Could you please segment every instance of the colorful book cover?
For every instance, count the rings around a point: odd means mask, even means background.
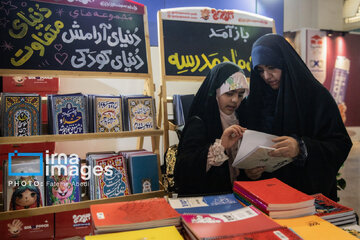
[[[11,162],[11,169],[9,169],[9,164],[7,160],[4,164],[5,177],[4,198],[5,202],[4,203],[6,211],[11,210],[17,210],[33,208],[44,206],[44,177],[42,172],[40,172],[40,157],[12,157]],[[41,176],[34,175],[29,173],[41,173]],[[8,175],[10,170],[12,174]]]
[[[46,202],[48,206],[53,205],[64,204],[76,202],[80,202],[80,196],[81,192],[80,185],[80,158],[73,156],[67,156],[55,157],[49,161],[46,165]]]
[[[99,193],[99,199],[115,197],[129,195],[130,193],[129,183],[127,173],[125,161],[124,157],[121,154],[116,156],[100,159],[95,160],[95,165],[101,166],[103,170],[100,175],[95,178],[97,181],[97,190]]]
[[[2,96],[2,136],[22,136],[41,135],[41,99],[40,95],[36,94],[25,94],[7,93],[3,93]]]
[[[253,181],[234,181],[234,192],[239,192],[243,191],[253,198],[255,198],[266,206],[268,211],[277,210],[287,210],[300,208],[314,206],[314,197],[306,194],[290,186],[275,178],[270,179]]]
[[[123,130],[122,115],[123,111],[122,110],[122,101],[121,96],[94,96],[93,101],[94,101],[93,105],[94,123],[94,132],[119,132]]]
[[[54,235],[54,214],[50,213],[52,214],[48,214],[19,218],[14,218],[6,220],[0,220],[0,233],[1,239],[18,239],[22,240],[35,239],[53,239]]]
[[[328,198],[320,193],[312,195],[315,199],[315,201],[316,215],[322,218],[327,220],[330,219],[337,218],[350,215],[355,215],[353,209],[340,204]]]
[[[133,194],[138,193],[143,193],[148,192],[155,191],[159,190],[159,183],[158,164],[157,155],[152,153],[146,153],[148,154],[140,153],[138,154],[134,153],[129,156],[128,163],[129,174],[132,192]]]
[[[117,230],[132,230],[144,228],[144,226],[150,227],[171,226],[180,226],[180,214],[174,210],[164,198],[150,198],[140,200],[120,202],[101,204],[95,204],[90,206],[91,215],[95,229],[99,231],[108,229]]]
[[[182,217],[185,229],[198,239],[206,239],[226,237],[248,233],[268,230],[280,227],[280,225],[258,210],[253,206],[249,206],[243,208],[227,212],[208,214],[182,214]]]
[[[214,195],[195,197],[191,197],[169,198],[168,200],[170,205],[178,212],[182,214],[187,213],[215,213],[226,212],[242,208],[245,206],[239,202],[235,197],[234,194],[223,194],[221,195]]]
[[[176,228],[175,226],[169,226],[167,227],[162,227],[147,229],[138,230],[122,232],[118,233],[102,234],[91,236],[87,236],[86,235],[85,240],[116,240],[120,239],[133,240],[147,239],[156,240],[182,240],[184,239]]]
[[[91,168],[89,169],[94,169],[96,159],[100,159],[117,155],[114,151],[104,151],[102,152],[90,152],[86,154],[86,164]],[[90,178],[89,180],[88,178],[88,189],[90,200],[99,199],[95,197],[99,195],[97,192],[97,179],[95,175],[91,173]]]
[[[301,237],[304,239],[315,239],[338,240],[352,240],[359,239],[354,236],[340,228],[323,219],[315,215],[310,216],[296,218],[282,219],[275,219],[276,222],[283,226],[290,228],[294,231]]]
[[[51,120],[51,129],[50,129],[53,134],[79,134],[88,132],[88,120],[87,105],[86,96],[82,94],[71,94],[67,95],[49,95],[48,100],[50,105],[49,110],[49,121]]]
[[[130,96],[126,96],[125,99],[126,106],[125,111],[125,115],[127,118],[127,130],[129,131],[146,130],[151,129],[155,129],[155,110],[153,98],[148,96],[136,96],[132,97]]]

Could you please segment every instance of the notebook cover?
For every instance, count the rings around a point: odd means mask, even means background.
[[[267,206],[267,210],[276,210],[293,209],[303,207],[310,206],[314,204],[314,197],[313,197],[295,189],[279,180],[275,178],[270,179],[253,181],[234,181],[234,189],[238,188],[246,191],[246,192],[259,200]]]
[[[22,136],[41,135],[41,98],[39,94],[27,94],[7,93],[3,93],[1,102],[2,106],[2,136]]]
[[[87,103],[86,96],[81,94],[69,94],[65,95],[50,95],[51,109],[51,117],[48,118],[52,120],[52,130],[53,134],[79,134],[88,132],[88,122]]]
[[[80,187],[80,160],[81,159],[69,156],[67,156],[67,161],[62,157],[54,157],[54,163],[50,159],[46,166],[47,170],[46,179],[46,202],[47,206],[71,203],[80,201],[80,196],[81,192]]]
[[[239,209],[227,212],[211,214],[182,214],[182,218],[185,225],[196,237],[197,239],[208,238],[219,238],[227,236],[231,236],[241,234],[252,232],[262,231],[280,227],[280,225],[258,210],[254,206],[250,206]]]
[[[175,211],[168,203],[164,198],[151,198],[149,199],[121,202],[102,204],[95,204],[90,206],[90,210],[95,228],[114,227],[126,224],[135,224],[167,219],[180,219],[180,214]]]
[[[155,110],[154,103],[152,97],[146,96],[139,96],[135,97],[127,96],[126,99],[127,107],[125,110],[128,112],[126,113],[128,120],[128,130],[131,131],[144,130],[155,129]]]
[[[24,173],[24,175],[14,176],[9,176],[8,161],[4,162],[4,174],[5,180],[4,191],[4,208],[6,211],[13,210],[19,210],[23,209],[34,208],[44,206],[44,200],[45,196],[44,191],[44,175],[38,176],[26,173],[40,173],[40,158],[32,157],[13,157],[11,161],[11,173]]]
[[[111,157],[100,159],[95,160],[95,165],[102,167],[103,171],[97,178],[96,176],[97,182],[97,190],[95,190],[99,192],[99,199],[115,197],[129,195],[130,193],[129,183],[127,173],[125,161],[124,157],[121,155],[117,155]],[[112,171],[107,174],[106,166],[112,166]]]
[[[94,132],[118,132],[123,131],[122,115],[123,113],[121,96],[94,96],[93,103],[93,107],[92,112],[93,110],[94,124]]]
[[[155,191],[159,190],[159,185],[158,164],[157,155],[152,153],[144,154],[143,153],[137,154],[136,153],[129,156],[129,161],[128,159],[129,167],[129,173],[131,181],[131,188],[133,194],[138,193],[143,193],[148,192]]]
[[[173,198],[169,198],[169,204],[178,212],[182,214],[187,213],[214,213],[225,212],[234,210],[239,209],[245,206],[237,200],[233,194],[223,194],[221,195],[214,195],[195,197],[187,197]]]

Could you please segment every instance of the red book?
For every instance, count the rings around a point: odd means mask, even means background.
[[[234,182],[234,191],[238,193],[242,191],[245,192],[253,198],[262,203],[266,206],[266,210],[270,211],[275,210],[274,211],[295,209],[309,207],[314,206],[314,197],[311,196],[299,191],[292,187],[275,178],[270,179],[254,181],[238,181]]]
[[[328,198],[322,194],[318,193],[311,196],[315,197],[315,201],[316,215],[326,220],[336,219],[341,218],[343,218],[347,216],[355,216],[354,210],[351,208],[340,204]]]
[[[40,239],[54,239],[54,214],[44,214],[46,215],[31,216],[27,217],[10,219],[6,220],[0,220],[0,239],[17,239],[21,240]]]
[[[69,211],[55,213],[55,239],[61,239],[73,237],[77,237],[79,238],[87,236],[91,233],[91,217],[89,207],[84,209],[80,209]]]
[[[196,239],[219,238],[234,236],[247,233],[269,230],[280,227],[281,226],[253,206],[250,206],[227,212],[208,214],[182,214],[182,218],[184,223],[184,226],[189,235]]]
[[[90,210],[94,227],[96,233],[100,233],[126,231],[154,227],[172,226],[173,225],[177,226],[180,225],[180,214],[174,210],[164,198],[153,198],[149,199],[112,203],[91,205]]]

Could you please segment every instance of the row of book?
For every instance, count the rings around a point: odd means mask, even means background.
[[[115,96],[85,95],[78,92],[73,94],[58,94],[48,95],[47,103],[48,115],[48,132],[52,134],[77,134],[91,132],[111,132],[132,131],[154,129],[156,128],[156,117],[154,100],[151,96],[141,95],[125,95]],[[1,100],[1,132],[2,136],[20,136],[41,135],[41,113],[42,109],[41,98],[39,94],[7,93],[2,93]]]
[[[219,195],[179,198],[170,198],[166,200],[162,198],[147,199],[128,202],[111,203],[94,205],[90,206],[94,236],[86,236],[85,240],[98,239],[120,239],[126,235],[126,239],[135,239],[140,236],[144,239],[167,239],[162,235],[166,232],[176,239],[219,239],[235,239],[240,240],[251,239],[255,240],[282,239],[292,240],[309,239],[358,239],[351,234],[325,220],[316,214],[295,218],[273,219],[252,205],[246,205],[237,198],[235,193]]]
[[[9,160],[4,162],[4,171],[3,178],[4,188],[3,197],[5,210],[16,210],[76,202],[80,202],[82,189],[87,189],[91,199],[101,199],[122,196],[131,194],[149,192],[159,190],[158,160],[156,154],[145,150],[133,150],[129,151],[100,153],[88,153],[86,163],[81,163],[81,160],[76,156],[71,156],[63,155],[53,156],[45,162],[40,161],[40,156],[19,156],[15,154]]]
[[[339,226],[356,223],[356,215],[353,209],[342,205],[328,198],[320,193],[312,195],[309,195],[295,189],[275,178],[256,181],[235,181],[233,189],[234,194],[239,201],[246,205],[253,205],[273,219],[292,218],[307,216],[312,215],[316,215],[330,222],[335,225]]]

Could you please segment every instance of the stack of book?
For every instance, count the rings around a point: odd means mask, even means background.
[[[170,204],[175,210],[181,214],[184,228],[184,235],[189,239],[250,239],[267,239],[276,238],[281,236],[285,239],[299,240],[302,239],[293,232],[285,227],[280,226],[267,216],[252,206],[246,206],[236,199],[234,194],[224,194],[220,195],[213,195],[194,197],[168,198]]]
[[[95,153],[87,154],[87,165],[91,167],[91,169],[97,168],[97,174],[91,174],[89,180],[90,186],[89,191],[91,200],[96,199],[100,199],[116,197],[127,195],[131,194],[129,183],[127,168],[125,158],[121,154],[117,154],[113,152],[99,152]]]
[[[275,219],[274,221],[295,231],[298,235],[304,239],[315,239],[338,240],[357,240],[359,239],[348,232],[338,227],[319,217],[315,215],[310,216],[306,216],[297,218],[283,219]]]
[[[356,217],[355,213],[353,209],[342,205],[338,203],[333,201],[322,194],[320,193],[312,195],[315,199],[316,215],[322,218],[323,219],[328,221],[337,226],[339,226],[356,223]]]
[[[159,175],[158,162],[157,155],[152,152],[144,150],[136,150],[132,151],[120,151],[119,154],[123,155],[126,162],[129,179],[132,194],[141,193],[155,191],[159,190]]]
[[[311,196],[297,190],[275,178],[270,179],[254,181],[238,181],[234,182],[234,188],[233,188],[235,195],[238,199],[246,204],[252,204],[272,218],[291,218],[312,215],[315,213],[314,197]]]
[[[136,230],[159,227],[172,226],[180,227],[181,221],[181,217],[179,213],[174,210],[164,198],[150,198],[152,199],[147,199],[112,203],[91,205],[90,208],[94,232],[97,234],[103,233],[107,233]]]
[[[192,214],[190,213],[182,214],[183,225],[188,236],[192,239],[215,239],[220,238],[240,236],[245,234],[258,232],[277,229],[281,227],[281,226],[253,206],[248,206],[239,209],[225,212],[213,213],[205,214],[207,213],[196,213]]]

